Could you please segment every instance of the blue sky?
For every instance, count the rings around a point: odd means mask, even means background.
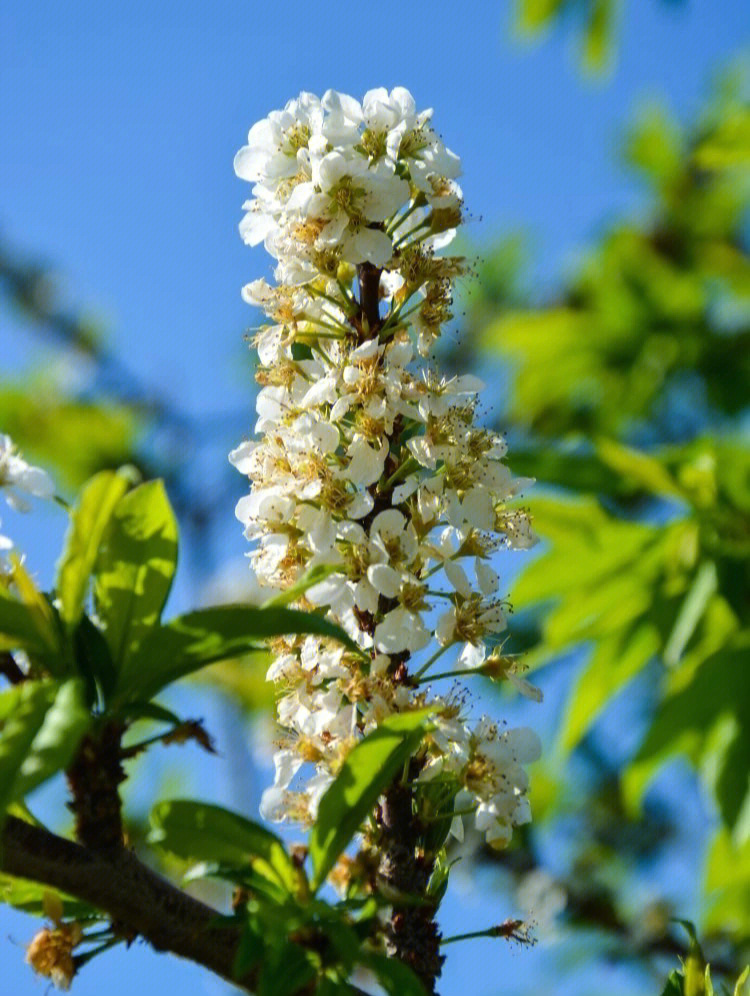
[[[369,87],[406,85],[422,106],[434,106],[436,127],[463,160],[465,201],[473,218],[468,235],[480,242],[512,229],[524,228],[533,240],[536,284],[543,289],[610,219],[639,203],[639,188],[617,163],[620,138],[639,101],[660,97],[686,118],[697,107],[713,73],[749,35],[750,10],[744,0],[692,0],[682,4],[630,0],[623,24],[619,62],[610,79],[590,85],[577,74],[569,42],[557,36],[535,48],[511,40],[509,3],[385,2],[349,5],[278,2],[101,2],[29,0],[0,7],[0,231],[5,239],[58,265],[72,300],[94,310],[109,326],[112,346],[135,372],[197,415],[247,407],[247,430],[251,429],[252,377],[241,334],[256,318],[240,300],[240,285],[271,270],[267,256],[243,246],[236,232],[247,187],[233,176],[232,159],[252,123],[303,89],[321,92],[331,86],[360,96]],[[221,991],[205,974],[139,949],[110,956],[87,970],[76,984],[77,996],[94,996],[105,984],[111,996],[180,985],[200,994]],[[452,954],[442,994],[453,996],[468,982],[479,995],[520,992],[530,955],[492,950],[479,944]],[[29,925],[15,916],[0,913],[0,963],[9,992],[44,992],[45,984],[32,978],[7,935],[21,942],[29,936]],[[0,310],[0,365],[4,374],[45,356],[37,340],[19,337],[13,318]],[[458,894],[445,913],[448,931],[485,925],[508,911],[491,910],[479,889]],[[611,996],[633,990],[614,970],[606,984]],[[244,551],[229,506],[226,512],[235,557]],[[229,434],[216,443],[216,462],[238,441]],[[50,558],[26,526],[30,554]],[[585,994],[578,975],[573,989],[561,984],[555,992]],[[599,975],[589,991],[603,990]]]

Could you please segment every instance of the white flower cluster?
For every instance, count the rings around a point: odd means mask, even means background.
[[[449,242],[460,216],[461,189],[453,181],[460,171],[460,160],[445,147],[430,125],[431,111],[418,112],[411,94],[401,87],[388,92],[383,88],[369,91],[362,102],[330,89],[322,99],[306,92],[253,126],[246,144],[235,157],[235,172],[243,179],[254,183],[253,198],[244,205],[247,212],[239,231],[250,246],[262,242],[278,263],[275,276],[279,282],[296,287],[333,270],[337,262],[387,264],[398,246],[414,229]]]
[[[279,687],[278,719],[283,732],[275,758],[276,779],[262,799],[265,818],[309,820],[344,758],[358,740],[391,714],[430,706],[437,725],[420,750],[418,778],[428,780],[440,773],[456,780],[456,812],[471,810],[490,843],[506,844],[513,826],[529,820],[524,765],[539,756],[538,738],[529,730],[502,731],[486,718],[470,726],[460,695],[437,696],[425,684],[438,657],[453,651],[459,671],[501,669],[523,692],[536,693],[495,650],[506,620],[491,555],[501,544],[524,549],[535,541],[526,513],[506,506],[529,481],[513,479],[502,461],[507,446],[500,436],[475,424],[479,380],[471,376],[444,378],[424,359],[450,317],[452,280],[464,270],[461,258],[437,253],[453,236],[461,219],[460,160],[446,148],[406,89],[369,91],[362,102],[330,90],[322,99],[304,93],[254,126],[234,165],[239,176],[255,184],[240,231],[250,245],[262,241],[277,261],[275,287],[260,279],[244,288],[245,300],[262,308],[270,320],[253,339],[259,356],[258,441],[245,442],[230,454],[231,463],[251,480],[251,491],[235,510],[254,549],[250,560],[261,584],[280,591],[300,583],[313,568],[325,578],[307,589],[298,604],[318,608],[346,630],[361,650],[360,655],[313,636],[280,640],[268,676]]]
[[[28,511],[29,507],[25,496],[49,498],[54,497],[55,489],[52,480],[44,470],[30,465],[20,456],[10,436],[0,433],[0,491],[4,492],[8,504],[17,511]],[[0,556],[12,548],[13,544],[9,538],[0,533]]]

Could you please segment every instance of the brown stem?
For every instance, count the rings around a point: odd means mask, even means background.
[[[381,270],[368,262],[358,264],[357,269],[360,293],[360,307],[363,319],[366,319],[370,334],[378,329],[380,323],[379,304],[379,293]]]
[[[440,933],[435,921],[436,903],[426,901],[427,887],[434,865],[434,858],[425,854],[418,844],[423,829],[414,811],[414,789],[396,781],[384,795],[375,815],[379,831],[376,844],[380,851],[378,878],[391,894],[403,894],[405,902],[395,900],[386,933],[387,953],[403,962],[419,976],[428,994],[434,994],[436,980],[440,975],[444,958],[440,953]],[[378,304],[380,270],[366,262],[358,267],[361,308],[372,328],[371,315],[379,323]],[[371,489],[374,501],[373,508],[360,522],[368,533],[375,517],[382,511],[392,506],[392,487],[380,492],[374,485]],[[396,685],[409,684],[408,653],[404,652],[391,656],[390,680]],[[366,631],[373,634],[376,620],[370,613],[357,611],[359,625]],[[380,618],[397,605],[397,599],[379,597],[378,614]],[[401,425],[394,422],[394,430],[388,442],[401,431]]]
[[[142,936],[158,951],[167,951],[202,965],[247,992],[252,992],[253,978],[238,982],[232,978],[232,968],[240,934],[239,929],[218,924],[216,911],[177,889],[142,863],[129,851],[122,849],[114,854],[95,853],[77,844],[13,817],[7,817],[0,839],[0,868],[6,873],[48,885],[81,899],[105,913],[125,931]]]
[[[435,920],[436,905],[425,901],[428,882],[435,863],[419,847],[420,826],[413,810],[413,789],[396,781],[384,795],[378,816],[378,821],[382,831],[380,840],[381,858],[379,872],[380,879],[391,890],[409,897],[405,903],[394,902],[391,919],[387,929],[387,952],[408,965],[420,978],[429,994],[435,993],[435,983],[441,972],[444,957],[440,953],[440,933]]]
[[[121,739],[125,728],[120,724],[108,723],[98,730],[89,734],[83,739],[76,755],[66,774],[72,797],[69,807],[75,815],[75,837],[81,844],[95,852],[115,852],[124,846],[119,785],[126,777],[122,767]]]

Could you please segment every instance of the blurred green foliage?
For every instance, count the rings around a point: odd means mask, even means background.
[[[624,13],[634,0],[515,0],[515,27],[521,37],[534,38],[559,25],[573,26],[580,51],[580,60],[584,69],[594,73],[601,73],[612,65],[617,41],[617,29]],[[664,5],[678,6],[684,0],[661,0]]]
[[[468,306],[470,350],[508,386],[497,417],[514,432],[509,461],[513,470],[539,481],[529,502],[543,546],[540,556],[522,573],[511,594],[519,645],[531,667],[540,667],[577,654],[581,661],[569,691],[558,734],[559,759],[591,748],[591,735],[615,698],[646,668],[659,687],[649,706],[638,683],[645,733],[624,766],[613,772],[621,789],[607,800],[612,820],[642,821],[644,792],[664,762],[677,757],[690,760],[711,792],[719,819],[706,866],[704,928],[739,951],[750,940],[750,511],[750,453],[746,434],[750,395],[750,256],[747,231],[750,200],[750,105],[740,71],[725,78],[706,112],[692,125],[682,126],[660,109],[644,112],[627,138],[626,157],[647,183],[649,206],[640,219],[623,221],[606,233],[549,301],[519,300],[518,254],[509,243],[480,264]],[[579,815],[602,803],[595,791],[587,797],[578,792]],[[547,809],[559,815],[561,802],[552,791]]]

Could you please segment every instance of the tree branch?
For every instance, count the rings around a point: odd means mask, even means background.
[[[119,926],[143,937],[158,951],[170,952],[201,965],[246,992],[253,992],[253,977],[248,977],[239,982],[232,977],[232,968],[240,934],[239,929],[217,923],[220,913],[181,891],[146,866],[126,849],[111,855],[97,854],[77,844],[9,815],[0,835],[0,869],[5,872],[62,890],[90,904],[105,913]]]

